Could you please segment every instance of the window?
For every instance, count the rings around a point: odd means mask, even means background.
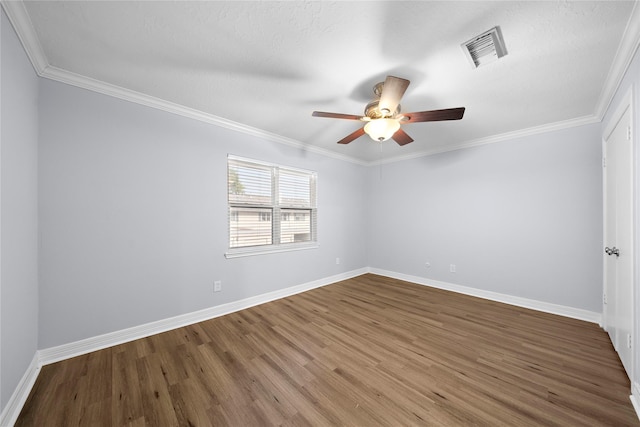
[[[267,212],[260,212],[260,220],[263,221],[271,221],[271,212],[269,211]]]
[[[316,195],[316,173],[237,157],[229,155],[228,163],[229,250],[225,256],[231,257],[286,250],[303,249],[315,247],[317,222]]]

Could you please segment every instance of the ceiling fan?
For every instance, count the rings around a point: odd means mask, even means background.
[[[384,141],[391,138],[401,146],[408,144],[414,140],[401,128],[402,124],[409,123],[463,119],[465,107],[408,113],[400,113],[400,101],[410,83],[409,80],[393,76],[387,76],[384,82],[377,83],[373,89],[376,99],[366,105],[363,116],[355,115],[314,111],[311,116],[318,117],[333,118],[362,121],[366,123],[363,127],[350,134],[337,143],[342,144],[348,144],[366,133],[375,141]]]

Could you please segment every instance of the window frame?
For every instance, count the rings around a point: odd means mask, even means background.
[[[286,166],[228,154],[226,171],[227,191],[227,250],[225,254],[225,258],[232,258],[282,252],[313,249],[318,247],[317,216],[317,187],[318,181],[317,172],[293,167]],[[235,202],[230,201],[229,169],[234,161],[262,168],[269,168],[271,172],[271,204],[260,205],[259,208],[270,209],[272,222],[271,232],[272,238],[270,244],[266,244],[250,246],[231,247],[231,232],[232,212],[237,213],[238,208],[252,209],[259,207],[247,203]],[[295,206],[281,203],[280,192],[280,170],[308,176],[311,181],[309,199],[309,206]],[[282,214],[282,210],[304,210],[310,213],[310,240],[302,242],[295,242],[281,243],[281,222],[285,221]],[[289,213],[291,221],[294,213]]]

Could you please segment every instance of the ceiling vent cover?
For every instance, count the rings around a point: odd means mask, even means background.
[[[467,57],[474,68],[493,62],[507,54],[506,48],[501,33],[500,27],[497,26],[479,35],[474,37],[461,45]]]

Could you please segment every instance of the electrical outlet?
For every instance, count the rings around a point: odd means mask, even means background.
[[[214,286],[213,291],[216,292],[220,292],[221,290],[221,281],[214,281]]]
[[[451,273],[455,273],[456,271],[456,265],[454,264],[450,264],[450,271]]]
[[[336,259],[336,265],[339,265],[340,263],[340,259],[338,256]]]
[[[628,348],[632,348],[632,339],[631,334],[628,334],[627,337],[627,346]]]

